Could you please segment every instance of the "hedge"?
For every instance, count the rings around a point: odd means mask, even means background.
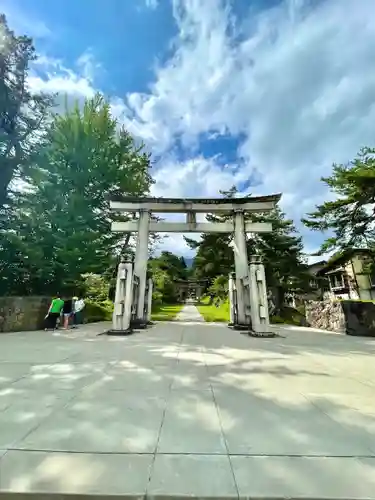
[[[84,323],[90,323],[104,321],[110,321],[112,318],[113,307],[113,303],[110,301],[101,302],[97,302],[89,300],[85,300],[85,307],[83,312],[84,316]]]

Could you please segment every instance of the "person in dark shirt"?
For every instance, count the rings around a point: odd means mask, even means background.
[[[69,321],[72,316],[73,312],[73,302],[72,298],[68,298],[64,300],[64,302],[63,309],[62,309],[64,321],[64,325],[63,328],[68,330],[69,326]]]

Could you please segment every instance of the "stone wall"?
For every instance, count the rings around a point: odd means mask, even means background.
[[[0,297],[0,333],[16,331],[24,331],[41,329],[43,326],[44,318],[47,312],[50,302],[50,298],[34,296],[35,297]]]
[[[346,332],[348,335],[363,336],[368,336],[375,337],[375,304],[371,301],[366,302],[364,301],[342,301],[342,308],[344,313],[346,324]]]
[[[340,332],[345,333],[345,317],[340,301],[307,301],[305,307],[306,319],[309,326],[320,329]]]
[[[341,301],[311,301],[306,304],[306,319],[309,326],[348,334],[356,336],[375,336],[375,303],[370,301],[343,300]]]

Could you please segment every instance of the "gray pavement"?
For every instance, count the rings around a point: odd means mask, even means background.
[[[204,318],[203,317],[193,302],[187,302],[182,309],[177,315],[175,319],[175,321],[190,322],[205,322]]]
[[[0,493],[60,494],[59,499],[70,494],[93,495],[97,498],[147,496],[152,497],[251,498],[375,499],[375,340],[356,338],[299,328],[280,328],[281,337],[270,339],[251,338],[222,326],[163,323],[129,337],[95,336],[109,325],[99,324],[66,333],[36,332],[0,335]]]

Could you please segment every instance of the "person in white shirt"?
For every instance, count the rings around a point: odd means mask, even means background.
[[[73,297],[73,315],[74,313],[73,322],[75,328],[78,324],[82,324],[83,322],[83,310],[85,306],[85,302],[84,302],[83,298]]]

